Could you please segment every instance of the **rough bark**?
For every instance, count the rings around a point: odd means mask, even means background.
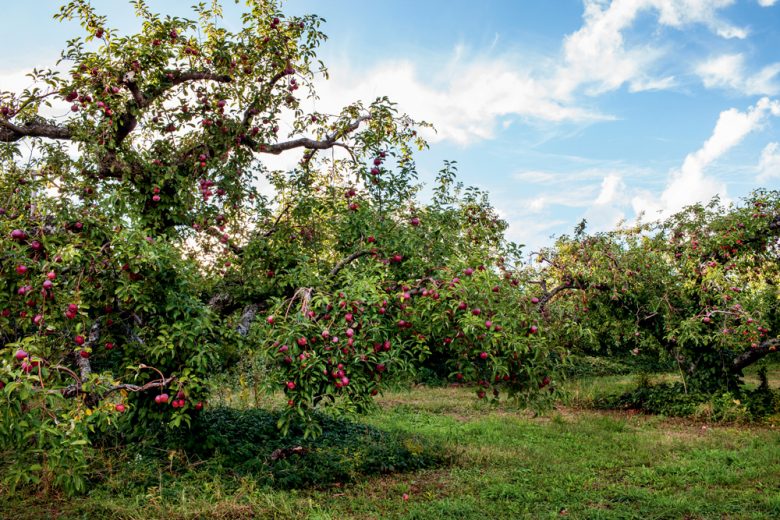
[[[244,308],[238,325],[236,328],[237,332],[242,336],[246,336],[250,329],[251,325],[254,321],[259,311],[259,305],[255,304],[250,304]]]
[[[752,348],[742,353],[732,360],[732,372],[739,372],[748,366],[762,359],[766,356],[775,351],[780,347],[780,338],[770,338],[759,344],[756,348]]]

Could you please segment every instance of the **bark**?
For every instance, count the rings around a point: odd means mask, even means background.
[[[62,140],[68,140],[72,139],[72,133],[68,128],[48,123],[28,123],[22,126],[15,125],[8,121],[0,118],[0,142],[13,142],[18,141],[26,137],[39,137]]]
[[[750,349],[737,356],[732,363],[732,372],[739,372],[745,368],[764,358],[764,357],[777,350],[780,345],[780,338],[771,338],[762,342],[755,348]]]
[[[256,318],[259,311],[259,305],[255,304],[250,304],[244,308],[243,312],[238,325],[236,329],[238,333],[242,336],[246,336],[248,333],[252,324]]]
[[[333,268],[328,275],[332,278],[336,276],[341,270],[355,260],[361,257],[371,254],[371,251],[365,250],[353,253],[347,257],[338,262]]]

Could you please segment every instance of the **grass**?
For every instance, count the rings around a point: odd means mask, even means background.
[[[615,375],[606,375],[571,378],[565,383],[566,393],[563,400],[564,404],[579,408],[590,408],[597,399],[607,396],[616,396],[635,389],[641,377],[646,378],[651,384],[672,383],[683,381],[681,375],[675,372],[663,373],[649,373],[645,374],[635,372]],[[780,389],[780,364],[767,364],[767,379],[771,389]],[[744,379],[746,388],[753,389],[759,385],[758,367],[754,365],[746,371]]]
[[[564,406],[538,417],[505,403],[495,406],[477,400],[469,389],[417,387],[387,394],[379,400],[379,410],[361,420],[371,426],[398,434],[411,433],[446,449],[455,456],[452,463],[414,472],[366,476],[352,483],[335,482],[321,487],[287,491],[261,485],[256,478],[176,458],[178,453],[160,463],[122,459],[120,455],[101,454],[112,466],[86,497],[74,498],[20,495],[0,497],[0,518],[32,518],[223,519],[246,518],[315,519],[572,518],[605,519],[703,518],[757,519],[780,518],[780,434],[774,426],[715,426],[693,421],[613,412],[598,412]],[[599,378],[607,390],[620,391],[623,379]],[[171,472],[167,464],[181,466],[187,471]]]

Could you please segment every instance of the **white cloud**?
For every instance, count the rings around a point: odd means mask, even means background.
[[[438,133],[426,136],[432,141],[449,140],[463,145],[479,140],[492,138],[496,129],[510,116],[555,122],[568,121],[582,122],[607,119],[606,116],[562,102],[552,97],[544,83],[532,77],[520,67],[505,58],[491,58],[481,56],[469,61],[455,59],[444,69],[422,71],[418,65],[408,60],[399,60],[380,63],[368,71],[354,70],[343,61],[330,67],[330,80],[317,86],[321,101],[317,106],[318,110],[332,110],[358,99],[368,102],[385,95],[398,104],[402,111],[413,115],[418,119],[433,122]]]
[[[625,187],[621,177],[616,174],[610,174],[603,178],[600,192],[593,205],[602,206],[615,202],[618,195]]]
[[[330,64],[330,80],[318,87],[323,106],[333,109],[356,99],[368,101],[384,95],[398,103],[401,110],[435,124],[439,134],[426,136],[432,141],[449,140],[463,145],[494,137],[496,131],[516,117],[534,121],[583,123],[613,118],[588,108],[582,101],[582,95],[597,96],[626,86],[631,93],[669,89],[676,85],[675,77],[665,74],[655,74],[655,69],[668,50],[647,45],[628,45],[623,36],[644,12],[655,14],[659,25],[680,30],[692,24],[703,25],[723,38],[744,38],[748,32],[721,19],[718,11],[732,4],[731,0],[584,0],[585,8],[582,27],[564,38],[559,55],[540,56],[531,64],[522,62],[524,58],[507,54],[498,55],[494,45],[483,53],[470,54],[464,45],[455,46],[451,55],[434,64],[423,64],[407,59],[387,60],[368,70],[353,70],[346,58]]]
[[[30,71],[14,70],[5,70],[0,72],[0,91],[20,92],[26,88],[33,86],[33,82],[27,75]]]
[[[655,217],[658,211],[666,214],[677,211],[690,204],[707,201],[717,194],[727,199],[727,191],[725,183],[706,175],[706,170],[711,164],[736,146],[750,133],[760,128],[770,116],[780,116],[780,102],[764,97],[743,113],[734,108],[721,112],[712,134],[699,150],[687,155],[681,167],[671,172],[667,185],[659,197],[645,193],[636,195],[631,201],[636,213],[644,211],[651,217]]]
[[[759,183],[763,183],[773,179],[780,179],[780,143],[776,142],[768,143],[762,151],[757,168],[757,173],[756,181]]]
[[[629,92],[634,93],[648,91],[666,90],[672,88],[677,84],[676,79],[672,76],[669,76],[661,78],[639,79],[633,80],[629,86]]]
[[[593,231],[600,231],[613,229],[617,226],[619,222],[625,219],[625,214],[623,210],[626,198],[626,186],[621,175],[616,173],[610,173],[603,178],[599,194],[585,212],[584,217],[588,223],[588,228]]]
[[[614,119],[583,105],[581,95],[595,96],[626,86],[630,92],[669,89],[675,85],[675,77],[653,73],[657,64],[667,51],[647,45],[627,45],[623,33],[632,28],[641,12],[655,13],[658,25],[680,29],[692,24],[701,24],[722,37],[744,37],[747,32],[720,19],[718,11],[734,2],[730,0],[584,0],[583,25],[563,40],[560,52],[542,56],[531,65],[517,56],[498,54],[498,36],[484,54],[470,55],[464,45],[456,45],[451,56],[435,64],[424,64],[411,59],[385,60],[369,70],[354,70],[346,59],[330,64],[331,80],[319,85],[318,110],[335,112],[348,103],[358,99],[368,102],[385,95],[399,104],[400,110],[435,124],[439,134],[426,135],[432,142],[446,140],[464,145],[493,137],[499,129],[508,127],[515,117],[533,121],[582,123]]]
[[[526,251],[533,251],[550,242],[549,237],[554,231],[562,226],[570,224],[567,220],[561,219],[548,219],[528,221],[512,219],[508,220],[509,226],[506,232],[506,237],[511,241],[528,246]]]
[[[777,0],[758,0],[759,5],[763,7],[770,7],[774,5],[775,4]]]
[[[700,77],[705,87],[710,88],[726,88],[738,91],[746,95],[773,95],[780,91],[780,83],[777,82],[777,78],[780,73],[780,62],[773,63],[766,66],[753,75],[746,74],[744,55],[738,54],[726,54],[708,59],[697,66],[695,71]]]
[[[22,93],[25,89],[30,89],[36,86],[36,85],[28,75],[31,70],[0,70],[0,91],[12,92],[18,95]],[[62,117],[70,114],[70,104],[55,96],[49,99],[51,106],[42,105],[40,111],[41,115],[48,118]],[[48,90],[48,86],[44,84],[37,85],[44,93]]]
[[[617,89],[627,83],[632,91],[667,88],[673,84],[673,78],[656,79],[647,75],[650,68],[663,54],[661,50],[649,46],[629,48],[625,45],[623,33],[632,26],[641,12],[651,10],[658,12],[658,24],[679,29],[692,24],[703,24],[720,36],[726,38],[746,38],[747,31],[729,24],[716,16],[719,10],[732,4],[734,0],[612,0],[585,0],[584,24],[579,30],[567,36],[564,42],[564,65],[559,69],[556,80],[557,94],[562,98],[568,97],[583,85],[587,85],[589,94],[595,95]]]

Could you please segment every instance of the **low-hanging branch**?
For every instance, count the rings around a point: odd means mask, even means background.
[[[780,338],[772,338],[762,341],[756,348],[751,348],[734,358],[732,362],[732,372],[738,372],[763,358],[773,352],[777,351],[778,347],[780,347]]]

